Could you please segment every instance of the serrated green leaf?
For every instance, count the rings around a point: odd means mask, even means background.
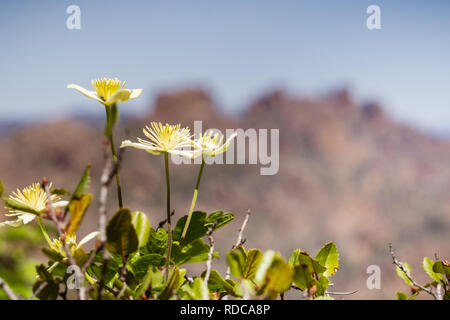
[[[93,194],[84,194],[78,198],[71,201],[68,207],[70,212],[71,216],[66,228],[66,232],[69,234],[75,234],[79,227],[93,197]]]
[[[129,209],[123,208],[118,211],[109,222],[106,228],[107,237],[106,248],[112,253],[119,254],[123,257],[127,256],[137,250],[139,244],[136,232],[131,222],[131,213]]]
[[[326,270],[323,274],[328,277],[336,273],[337,270],[339,266],[339,256],[337,248],[333,242],[329,242],[324,246],[320,249],[315,258],[319,263],[320,265],[325,266]]]
[[[133,212],[132,215],[132,223],[138,237],[139,243],[139,248],[140,248],[146,245],[148,241],[151,227],[147,217],[143,212]]]
[[[396,271],[397,275],[405,281],[409,286],[413,286],[413,284],[408,278],[404,272],[397,266],[396,267]],[[401,263],[406,270],[411,276],[411,267],[408,263],[402,262]]]
[[[430,260],[428,257],[424,257],[422,264],[425,271],[429,276],[432,279],[442,284],[444,283],[444,280],[442,275],[433,271],[434,261]]]

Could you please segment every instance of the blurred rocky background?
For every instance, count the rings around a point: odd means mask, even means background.
[[[346,89],[318,98],[297,97],[281,90],[269,92],[252,103],[245,111],[233,116],[222,114],[209,93],[201,89],[187,89],[162,93],[141,117],[122,117],[115,133],[117,145],[124,139],[143,137],[142,128],[151,121],[179,123],[193,128],[193,120],[203,120],[203,130],[210,128],[271,128],[280,129],[280,161],[278,175],[261,176],[259,165],[213,165],[205,168],[196,209],[210,212],[217,209],[236,213],[236,221],[216,233],[217,248],[221,257],[213,263],[220,271],[225,272],[225,252],[235,243],[239,227],[248,208],[252,213],[245,234],[246,246],[278,250],[288,257],[293,249],[300,248],[314,254],[327,241],[335,241],[340,253],[340,270],[332,279],[336,291],[359,291],[345,299],[364,298],[395,299],[395,291],[408,291],[402,280],[397,278],[387,246],[391,241],[400,260],[410,262],[416,279],[425,281],[426,275],[420,266],[423,256],[449,258],[450,214],[450,144],[447,140],[435,137],[391,120],[377,104],[358,105]],[[27,186],[46,177],[57,187],[74,188],[86,164],[92,163],[92,181],[90,192],[97,196],[99,191],[99,181],[104,162],[102,147],[103,138],[103,119],[75,117],[64,120],[31,125],[0,124],[0,178],[9,192]],[[125,152],[121,171],[125,207],[146,212],[154,228],[165,216],[165,188],[163,159],[129,147]],[[199,165],[172,166],[173,202],[176,219],[187,214]],[[368,265],[378,265],[381,269],[381,290],[369,290],[366,286]],[[97,228],[97,203],[93,200],[82,226],[80,237]],[[109,216],[116,210],[115,188],[110,187]],[[119,106],[124,111],[128,104],[123,104]]]

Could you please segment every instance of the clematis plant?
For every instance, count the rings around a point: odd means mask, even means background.
[[[168,231],[168,250],[166,262],[166,270],[165,275],[166,281],[169,274],[169,266],[171,254],[172,244],[171,206],[170,201],[170,184],[169,163],[168,158],[169,154],[174,154],[191,158],[195,156],[195,152],[182,149],[191,145],[191,136],[189,127],[181,128],[181,124],[173,125],[152,122],[150,126],[146,126],[143,130],[145,136],[151,140],[149,141],[138,138],[139,143],[134,143],[128,140],[123,141],[120,148],[128,147],[132,147],[143,150],[151,154],[156,155],[164,154],[166,182],[167,219]]]
[[[117,164],[117,156],[114,143],[113,130],[114,126],[117,122],[119,116],[117,104],[118,103],[138,98],[142,94],[142,89],[126,89],[126,83],[122,82],[118,79],[103,78],[101,79],[92,80],[92,85],[95,91],[88,90],[76,84],[71,84],[67,85],[67,88],[76,90],[84,95],[97,101],[105,105],[106,117],[105,135],[109,142],[114,163]],[[118,170],[116,170],[116,179],[119,208],[123,207],[120,176]]]
[[[201,156],[202,160],[201,164],[197,178],[193,196],[187,219],[186,223],[183,230],[181,237],[181,241],[185,238],[192,216],[193,211],[195,207],[196,202],[201,179],[205,164],[205,157],[210,156],[212,157],[219,154],[226,152],[230,145],[232,141],[237,135],[237,133],[233,133],[227,140],[224,144],[222,144],[224,137],[222,134],[219,139],[219,133],[214,134],[212,130],[209,130],[192,142],[193,147],[194,145],[193,158]]]

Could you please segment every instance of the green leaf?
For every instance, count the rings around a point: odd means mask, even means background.
[[[180,284],[180,273],[178,268],[174,268],[171,272],[170,276],[167,283],[166,283],[158,296],[158,300],[168,300],[172,298],[173,294],[177,291]]]
[[[318,285],[316,290],[315,295],[320,296],[324,295],[330,283],[330,280],[325,276],[321,276],[318,281]]]
[[[435,262],[433,266],[433,271],[447,276],[448,277],[450,277],[450,265],[447,261],[443,261],[439,260]]]
[[[179,247],[178,243],[174,242],[172,248],[172,258],[176,267],[182,264],[191,263],[202,262],[207,261],[210,248],[202,239],[197,239],[187,245],[183,247]],[[213,259],[218,257],[218,254],[215,250],[213,254]]]
[[[322,265],[316,260],[312,258],[309,254],[299,249],[295,249],[297,250],[294,250],[290,257],[288,262],[291,267],[297,266],[297,265],[301,264],[305,264],[311,267],[314,273],[318,275],[320,275],[327,271],[327,268]]]
[[[214,230],[216,230],[224,226],[230,222],[235,218],[234,214],[230,212],[225,213],[221,211],[217,211],[208,215],[206,219],[205,220],[205,226],[208,230],[215,222],[216,224]]]
[[[442,275],[433,271],[434,261],[430,260],[428,257],[424,257],[423,262],[422,264],[425,271],[430,277],[432,279],[443,284],[444,284],[444,280]]]
[[[167,249],[168,243],[168,235],[166,230],[161,228],[157,229],[157,231],[155,231],[152,227],[150,230],[149,238],[147,244],[147,250],[151,253],[155,253],[159,254],[164,255]]]
[[[149,266],[142,280],[135,293],[134,298],[136,299],[140,299],[149,288],[152,282],[153,274],[153,267],[151,266]]]
[[[314,271],[311,265],[305,264],[299,264],[294,267],[294,276],[293,280],[296,285],[299,289],[304,291],[305,290],[310,288],[314,285],[315,285],[317,280],[314,279]]]
[[[70,196],[71,194],[68,190],[61,188],[54,188],[49,192],[52,194],[60,196]]]
[[[414,299],[419,293],[419,291],[413,294],[414,295],[409,296],[402,292],[396,292],[397,301],[398,300],[414,300]]]
[[[396,292],[397,301],[398,300],[408,300],[408,296],[405,293],[401,292]]]
[[[3,194],[5,189],[4,186],[3,182],[0,180],[0,196],[1,198]]]
[[[396,267],[396,271],[397,275],[405,281],[409,286],[413,286],[413,284],[408,278],[404,272],[397,266]],[[403,266],[408,272],[411,276],[411,267],[408,263],[402,262],[401,263]]]
[[[35,296],[41,300],[56,300],[58,296],[59,287],[57,283],[53,280],[44,281],[41,279],[37,279],[32,288],[34,295],[39,289],[39,293]]]
[[[131,262],[131,267],[133,272],[138,279],[140,279],[145,276],[149,268],[149,267],[153,266],[158,267],[164,266],[165,262],[165,257],[159,254],[149,253],[151,254],[146,254],[142,256],[136,257],[138,258]]]
[[[315,300],[335,300],[335,299],[329,296],[325,296],[321,295],[323,296],[319,296],[315,298],[313,299]]]
[[[286,263],[279,253],[270,250],[265,252],[262,258],[258,268],[256,272],[255,279],[256,284],[261,288],[259,291],[260,294],[264,292],[269,292],[281,293],[288,290],[292,284],[293,276],[293,271],[291,267]]]
[[[79,227],[93,197],[93,194],[84,194],[79,198],[75,199],[70,202],[68,209],[71,214],[71,216],[66,228],[66,232],[69,234],[75,234]]]
[[[42,252],[50,259],[54,261],[60,261],[64,258],[59,252],[49,248],[44,247],[43,249],[42,247]]]
[[[11,199],[7,198],[3,198],[3,200],[8,208],[28,213],[34,214],[39,216],[40,214],[40,213],[30,207],[26,205]]]
[[[205,236],[209,228],[205,224],[206,216],[206,212],[194,211],[192,215],[190,223],[185,237],[180,245],[184,246],[195,240]],[[187,220],[187,216],[183,216],[178,220],[176,225],[173,231],[173,240],[179,242],[181,238],[181,235]]]
[[[324,246],[320,249],[315,258],[322,266],[326,267],[326,272],[325,270],[324,275],[328,277],[336,273],[337,270],[339,266],[339,258],[338,251],[334,243],[333,242],[329,242]]]
[[[81,197],[87,190],[90,184],[90,173],[91,165],[89,164],[85,169],[79,182],[75,190],[72,195],[71,201],[77,199],[81,198]]]
[[[184,300],[209,300],[209,293],[208,288],[204,282],[201,278],[195,278],[192,284],[187,284],[182,287],[182,290],[185,295],[181,298]]]
[[[230,279],[226,280],[221,276],[217,270],[213,269],[212,271],[211,269],[210,276],[208,282],[208,288],[212,291],[218,291],[216,290],[224,291],[233,296],[237,296],[234,289],[236,285],[234,281]],[[202,278],[204,278],[206,273],[206,271],[205,270],[202,274]]]
[[[244,269],[243,268],[242,277],[245,279],[252,279],[256,276],[256,271],[263,256],[262,252],[258,249],[254,248],[255,249],[250,249],[247,254],[247,257]]]
[[[244,277],[244,271],[246,266],[247,260],[247,253],[244,247],[241,245],[227,253],[227,262],[230,269],[230,274],[239,279]]]
[[[112,253],[119,254],[123,257],[127,256],[131,253],[137,251],[139,243],[137,235],[135,230],[131,222],[131,213],[129,209],[124,208],[119,210],[113,217],[109,222],[106,228],[107,237],[106,248]]]
[[[149,238],[150,232],[151,227],[146,215],[144,213],[140,212],[133,212],[132,215],[132,223],[136,232],[139,242],[139,248],[145,246],[147,243]]]

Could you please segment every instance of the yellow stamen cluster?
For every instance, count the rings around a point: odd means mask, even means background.
[[[111,79],[107,78],[103,78],[101,79],[92,80],[91,82],[98,96],[105,101],[106,101],[118,91],[118,90],[125,89],[126,85],[125,81],[123,83],[117,78]]]
[[[9,197],[12,200],[23,204],[33,209],[38,212],[45,210],[47,202],[47,194],[45,190],[41,186],[39,183],[35,183],[28,187],[24,188],[21,192],[18,188],[17,191],[12,193]],[[52,201],[57,201],[60,199],[55,195],[51,196]],[[11,213],[20,213],[20,211],[11,209],[10,210]]]
[[[186,147],[190,146],[190,131],[188,127],[182,129],[180,124],[175,125],[171,125],[167,124],[163,125],[160,123],[152,122],[151,127],[147,126],[143,129],[143,133],[152,141],[150,142],[146,141],[138,138],[140,143],[153,145],[157,149],[161,151],[169,151]]]

